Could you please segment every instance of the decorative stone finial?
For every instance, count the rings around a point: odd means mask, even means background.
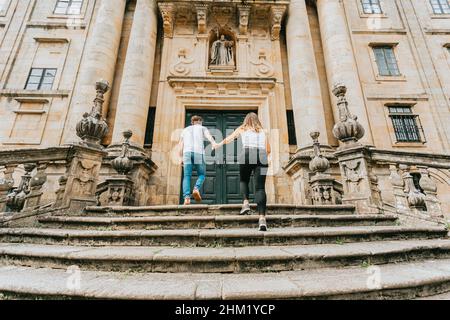
[[[363,137],[365,133],[363,126],[357,121],[357,117],[350,113],[348,107],[348,103],[346,97],[347,89],[345,85],[341,84],[336,84],[333,88],[333,94],[337,97],[338,101],[337,103],[339,111],[339,122],[334,126],[333,131],[334,136],[339,140],[344,143],[355,143]]]
[[[104,101],[104,95],[110,88],[109,83],[105,80],[101,80],[96,83],[96,90],[97,94],[94,101],[94,105],[90,113],[85,113],[82,120],[77,123],[76,130],[77,134],[82,140],[85,145],[96,148],[101,148],[100,144],[101,140],[105,137],[109,130],[108,126],[106,122],[102,116],[102,109]]]
[[[119,174],[120,175],[127,175],[133,168],[133,161],[128,158],[129,154],[130,141],[129,143],[129,141],[133,134],[131,130],[126,130],[128,131],[123,132],[124,141],[122,145],[122,150],[120,156],[119,156],[113,160],[112,160],[111,164],[114,170],[116,170]]]
[[[329,169],[330,165],[328,159],[324,157],[321,153],[319,140],[318,139],[320,135],[320,132],[316,131],[312,131],[310,135],[313,141],[313,145],[314,155],[311,157],[312,159],[309,165],[310,170],[315,173],[318,174],[323,173]]]

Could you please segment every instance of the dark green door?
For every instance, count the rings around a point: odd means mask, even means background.
[[[243,146],[240,139],[228,145],[221,149],[211,152],[207,150],[211,148],[208,141],[204,143],[209,147],[206,150],[207,173],[205,182],[202,189],[203,204],[235,204],[242,203],[242,198],[240,194],[238,155]],[[198,115],[203,117],[203,125],[208,128],[218,143],[225,137],[231,134],[237,128],[241,125],[248,111],[210,111],[200,110],[202,111],[189,110],[186,114],[186,125],[190,125],[190,120],[193,115]],[[195,171],[191,180],[191,189],[197,179],[197,174]],[[250,183],[251,197],[253,200],[253,192],[254,188],[252,179]]]

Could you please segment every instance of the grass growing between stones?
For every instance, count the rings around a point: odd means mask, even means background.
[[[370,260],[369,258],[368,260],[364,260],[361,264],[361,268],[368,268],[372,266],[373,265],[371,261]]]

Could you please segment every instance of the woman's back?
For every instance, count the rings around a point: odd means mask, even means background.
[[[253,148],[266,149],[266,136],[264,132],[264,131],[257,132],[253,130],[247,129],[242,132],[241,135],[243,146],[245,148]]]

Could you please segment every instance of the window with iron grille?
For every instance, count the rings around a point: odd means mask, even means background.
[[[399,69],[396,57],[394,52],[394,48],[391,46],[373,46],[374,53],[380,76],[401,76]]]
[[[421,134],[420,133],[422,129],[419,125],[420,122],[418,116],[413,114],[412,110],[410,106],[394,106],[389,108],[389,115],[392,121],[393,126],[395,133],[397,142],[422,142]]]
[[[82,3],[83,5],[83,0],[58,0],[54,11],[55,14],[72,15],[76,15],[81,13]]]
[[[450,1],[448,0],[430,0],[430,1],[434,14],[450,14]]]
[[[361,3],[363,8],[363,12],[366,14],[381,14],[382,12],[381,3],[380,5],[380,0],[361,0]]]
[[[288,131],[288,135],[289,145],[297,145],[296,130],[295,126],[294,115],[292,110],[287,110],[287,119]]]
[[[145,140],[144,145],[148,147],[151,147],[153,143],[154,130],[155,120],[156,108],[154,107],[150,107],[149,110],[148,114],[146,131],[145,136]]]
[[[25,87],[26,90],[50,90],[52,89],[57,70],[56,68],[32,68],[29,74]]]

